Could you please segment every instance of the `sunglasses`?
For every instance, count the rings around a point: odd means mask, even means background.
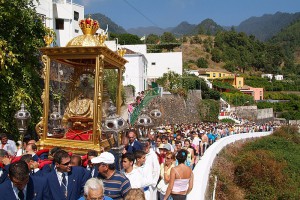
[[[70,164],[70,160],[69,162],[62,164],[61,162],[61,165],[68,166]]]

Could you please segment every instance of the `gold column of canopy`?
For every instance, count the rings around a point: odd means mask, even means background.
[[[105,35],[101,34],[102,37],[94,35],[99,27],[98,21],[89,18],[79,21],[79,24],[84,34],[76,37],[69,41],[66,47],[50,47],[40,48],[40,50],[43,54],[42,59],[44,66],[43,75],[45,87],[43,91],[42,99],[43,101],[43,115],[40,122],[36,126],[36,130],[40,137],[40,140],[37,144],[40,149],[60,147],[68,151],[72,151],[73,153],[84,154],[89,150],[95,150],[100,152],[100,147],[108,148],[109,144],[107,139],[101,139],[102,135],[101,131],[102,127],[103,105],[103,73],[104,69],[114,69],[118,70],[117,108],[119,114],[121,103],[122,73],[124,70],[124,66],[127,61],[117,52],[115,52],[106,47],[104,43]],[[68,107],[69,105],[74,99],[76,95],[70,95],[66,98],[69,102],[62,119],[63,123],[63,127],[65,131],[60,138],[52,136],[53,130],[48,128],[49,124],[49,120],[48,118],[51,111],[50,107],[50,82],[51,64],[53,62],[61,64],[73,71],[73,78],[69,84],[75,84],[75,79],[81,76],[79,74],[88,72],[93,74],[94,78],[94,95],[90,109],[94,109],[89,114],[80,116],[81,113],[88,113],[86,112],[74,112],[79,114],[75,117],[73,110]],[[75,127],[86,127],[86,125],[92,125],[91,139],[85,140],[79,140],[69,139],[66,135],[70,131],[69,124],[79,125]],[[71,130],[75,131],[77,135],[77,129],[73,130],[73,126],[71,126]]]

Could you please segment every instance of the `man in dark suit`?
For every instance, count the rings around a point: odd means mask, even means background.
[[[90,177],[90,173],[86,172],[88,171],[82,167],[71,167],[70,162],[71,160],[69,155],[66,151],[62,150],[55,153],[53,162],[54,160],[55,166],[53,170],[45,175],[48,183],[50,187],[50,192],[52,195],[52,200],[60,200],[65,199],[72,200],[79,199],[83,194],[83,187],[85,183]]]
[[[31,154],[26,154],[22,155],[22,156],[20,160],[23,161],[25,161],[27,164],[30,171],[30,176],[43,176],[43,174],[41,170],[39,169],[39,165],[38,163]]]
[[[8,172],[10,161],[11,161],[8,154],[6,150],[2,149],[0,149],[0,184],[7,180],[8,178]]]
[[[142,144],[138,141],[136,137],[136,133],[135,130],[131,129],[133,130],[129,130],[128,135],[129,143],[127,147],[126,148],[126,152],[123,153],[129,152],[127,153],[133,153],[137,150],[143,150],[143,148]]]
[[[53,160],[53,156],[54,157],[56,152],[60,151],[62,149],[59,147],[55,147],[51,149],[50,152],[50,157],[49,155],[48,160],[45,160],[41,163],[39,164],[43,166],[42,167],[41,169],[43,174],[49,173],[54,170],[55,166],[55,164]],[[45,164],[46,163],[48,164]]]
[[[96,164],[95,166],[91,161],[91,159],[96,157],[98,156],[98,152],[94,150],[90,150],[89,152],[88,150],[87,157],[87,166],[86,168],[89,172],[90,170],[91,177],[94,178],[98,177],[98,167],[100,167]]]
[[[49,192],[49,188],[46,180],[45,180],[40,177],[29,177],[29,171],[27,163],[23,161],[18,161],[13,163],[9,167],[9,176],[10,180],[5,181],[0,188],[1,200],[25,200],[48,199],[52,199]]]

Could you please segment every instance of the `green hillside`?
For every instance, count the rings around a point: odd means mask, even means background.
[[[217,32],[225,30],[223,28],[211,19],[205,19],[199,24],[198,24],[192,32],[192,34],[200,34],[211,35],[215,35]]]
[[[214,177],[217,176],[218,180],[216,190],[216,199],[228,199],[232,200],[249,199],[255,199],[272,200],[276,199],[289,200],[294,200],[299,199],[300,195],[300,134],[297,127],[285,126],[274,132],[273,135],[247,142],[237,142],[224,149],[215,160],[210,177],[212,177],[209,184],[209,191],[207,195],[210,196],[212,193],[214,182]]]
[[[277,34],[278,33],[283,29],[289,26],[289,24],[290,24],[296,20],[300,19],[300,12],[294,13],[286,13],[278,12],[274,14],[266,14],[260,17],[251,17],[248,19],[242,22],[239,26],[235,27],[238,32],[244,32],[248,35],[253,35],[258,39],[261,41],[266,41]]]
[[[300,50],[300,20],[297,20],[285,29],[284,29],[270,40],[269,42],[273,44],[276,44],[282,47],[284,51],[287,58],[291,59],[295,59],[296,63],[296,64],[300,64],[299,54]]]

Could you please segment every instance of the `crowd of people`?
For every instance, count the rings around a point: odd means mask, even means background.
[[[153,200],[177,200],[186,199],[187,194],[192,190],[194,177],[193,168],[209,146],[222,137],[249,132],[272,131],[274,127],[272,123],[260,124],[246,124],[237,126],[221,123],[201,123],[197,124],[178,124],[161,126],[154,130],[149,130],[146,138],[140,139],[140,130],[129,129],[122,141],[124,148],[121,158],[112,151],[99,153],[94,150],[90,150],[84,155],[77,155],[57,147],[39,150],[36,145],[36,141],[26,137],[18,148],[14,140],[9,140],[6,134],[1,134],[0,155],[0,199],[51,199],[55,200],[67,199],[71,200],[98,199]],[[121,159],[120,166],[116,160]]]

